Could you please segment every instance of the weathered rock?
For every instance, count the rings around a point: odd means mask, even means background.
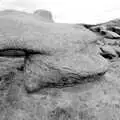
[[[119,52],[120,44],[120,20],[118,19],[114,20],[101,24],[93,25],[84,25],[86,28],[92,31],[98,35],[102,36],[103,38],[96,40],[98,42],[95,42],[99,45],[97,46],[100,46],[101,51],[100,53],[103,57],[108,59],[119,58],[120,56]]]
[[[114,96],[116,97],[118,94],[111,93],[110,90],[116,91],[115,87],[110,84],[118,79],[107,79],[110,74],[105,75],[106,71],[108,73],[109,64],[107,60],[99,54],[99,45],[95,41],[103,39],[106,36],[102,34],[96,34],[96,32],[91,31],[82,24],[77,25],[71,24],[63,24],[51,22],[52,16],[48,13],[44,12],[39,15],[39,11],[34,14],[22,13],[18,11],[14,12],[11,11],[7,12],[1,12],[0,15],[0,69],[0,76],[4,75],[1,83],[5,83],[5,89],[0,90],[0,116],[1,120],[21,120],[19,119],[31,120],[38,119],[43,120],[70,119],[68,120],[81,119],[100,119],[105,114],[111,118],[118,112],[113,111],[113,107],[119,110],[118,103],[116,107],[112,102]],[[112,48],[104,50],[110,54],[117,54]],[[2,67],[2,63],[5,68],[5,75]],[[7,77],[11,75],[11,78]],[[102,111],[105,110],[105,113]],[[107,113],[111,112],[111,114]]]
[[[118,20],[110,21],[102,24],[94,25],[89,25],[87,28],[94,32],[99,33],[99,34],[104,36],[105,38],[114,39],[120,39],[120,31],[119,22],[120,24],[119,18]]]
[[[106,34],[105,37],[111,39],[120,39],[120,35],[117,34],[117,33],[110,31],[103,31],[107,33]]]
[[[46,10],[40,9],[41,10],[37,10],[33,13],[36,15],[42,17],[51,22],[53,22],[53,17],[51,12]]]
[[[106,45],[101,47],[102,53],[103,54],[109,55],[115,57],[117,57],[117,55],[115,51],[111,46]]]
[[[1,31],[0,42],[0,47],[1,51],[6,51],[6,50],[10,51],[13,50],[18,51],[20,50],[24,52],[29,56],[30,54],[30,58],[33,59],[33,62],[37,60],[32,57],[33,53],[35,57],[36,56],[40,56],[41,57],[37,57],[38,64],[40,67],[42,62],[43,63],[47,66],[51,66],[47,68],[49,73],[52,71],[48,69],[57,69],[63,72],[61,73],[63,74],[65,70],[65,73],[73,74],[77,74],[82,77],[90,76],[95,74],[104,73],[107,69],[108,64],[106,63],[104,58],[100,57],[101,56],[95,53],[94,51],[92,56],[89,52],[93,50],[92,49],[96,49],[96,45],[90,50],[85,52],[84,54],[85,49],[90,46],[95,39],[99,38],[99,36],[98,36],[92,32],[86,29],[83,31],[82,29],[74,28],[74,25],[66,25],[58,23],[45,23],[43,24],[31,14],[31,15],[24,14],[24,17],[17,16],[17,15],[12,12],[11,15],[5,14],[4,16],[0,16],[0,27]],[[14,15],[17,20],[17,21],[13,19]],[[31,18],[32,19],[27,19],[27,17]],[[99,64],[96,64],[96,60],[97,62]],[[32,64],[30,63],[29,67]],[[40,68],[37,70],[40,71]],[[18,14],[19,16],[19,11]]]

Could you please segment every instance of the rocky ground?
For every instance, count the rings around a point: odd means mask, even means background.
[[[65,70],[60,66],[65,65],[69,65],[69,61],[71,66],[77,68],[78,66],[81,68],[75,70],[80,70],[79,78],[75,73],[70,76],[68,74],[56,72],[56,69],[51,68],[54,66],[49,66],[50,70],[46,72],[48,69],[47,65],[42,63],[53,61],[57,63],[59,60],[54,61],[54,57],[46,59],[41,59],[45,57],[38,57],[39,51],[33,51],[38,48],[33,46],[32,50],[28,49],[20,49],[18,46],[22,44],[16,42],[19,49],[15,48],[10,49],[2,49],[4,43],[2,38],[0,36],[0,102],[0,120],[120,120],[120,26],[120,20],[118,19],[108,22],[96,25],[86,25],[82,24],[70,25],[58,24],[57,27],[50,25],[54,22],[50,12],[41,10],[43,11],[35,11],[35,19],[29,15],[26,18],[26,13],[21,13],[20,15],[15,11],[16,20],[21,18],[22,20],[21,15],[25,21],[30,22],[29,20],[32,18],[32,26],[34,22],[39,26],[39,22],[34,21],[39,18],[42,21],[49,22],[49,24],[41,23],[47,26],[54,27],[55,31],[58,26],[59,26],[60,31],[63,30],[58,37],[54,37],[58,39],[63,35],[62,32],[66,32],[63,26],[67,26],[67,32],[71,27],[71,26],[82,31],[87,33],[89,39],[86,40],[96,38],[87,44],[82,42],[80,43],[82,52],[83,56],[80,56],[80,62],[83,62],[78,65],[72,64],[74,55],[72,57],[66,56],[70,58],[69,59],[66,64],[65,63],[65,56],[62,56],[65,64],[59,62],[60,71]],[[71,31],[70,36],[64,37],[68,40],[75,35],[79,34],[73,34],[73,31]],[[8,34],[9,32],[8,27],[12,25],[6,22],[6,27]],[[35,56],[28,61],[29,57],[28,54],[34,54]],[[0,12],[0,16],[4,16],[8,11]],[[30,42],[27,41],[25,47],[29,49]],[[64,75],[68,75],[68,77],[64,77],[64,79],[58,79]],[[6,31],[1,24],[0,30]],[[43,81],[40,75],[39,73],[43,73]],[[46,52],[42,51],[42,54],[49,54]],[[42,31],[46,32],[44,27],[43,27]],[[14,27],[15,30],[19,30],[19,28]],[[82,73],[83,68],[86,72]],[[43,16],[40,18],[36,15]],[[74,49],[77,51],[74,54],[78,52],[78,49]],[[40,28],[35,26],[38,30]],[[7,37],[11,36],[9,33]],[[81,37],[84,39],[85,35]],[[87,64],[85,68],[82,67]],[[31,34],[30,37],[34,38]],[[31,31],[35,27],[32,27]],[[11,43],[9,45],[13,46]],[[53,46],[57,48],[58,46]],[[44,78],[45,74],[47,76]],[[24,34],[27,36],[26,39],[28,34]],[[12,17],[14,16],[12,13]],[[0,18],[0,20],[4,18]],[[25,19],[29,17],[29,19]],[[52,36],[48,36],[52,38]],[[71,55],[68,51],[69,55]],[[87,57],[85,56],[87,53]],[[12,29],[9,30],[12,31]]]

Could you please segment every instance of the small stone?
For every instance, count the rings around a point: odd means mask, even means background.
[[[111,46],[107,45],[103,46],[100,48],[103,54],[107,54],[117,57],[117,55],[115,51]]]

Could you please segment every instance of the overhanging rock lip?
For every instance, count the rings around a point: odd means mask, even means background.
[[[104,71],[103,69],[96,71],[98,72],[93,71],[89,72],[90,71],[82,71],[78,73],[74,72],[76,73],[66,73],[64,76],[68,75],[67,76],[74,74],[74,75],[78,75],[80,79],[81,78],[90,78],[88,77],[92,78],[90,77],[100,76],[104,75],[108,70],[109,69],[109,65],[108,64],[105,68],[104,66]]]

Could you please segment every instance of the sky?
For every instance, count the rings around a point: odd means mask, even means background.
[[[54,18],[55,22],[66,23],[80,23],[95,24],[99,23],[106,22],[113,19],[120,18],[120,0],[0,0],[0,10],[7,9],[14,9],[28,12],[33,13],[35,10],[40,9],[45,9],[51,11],[53,15],[53,20]]]

